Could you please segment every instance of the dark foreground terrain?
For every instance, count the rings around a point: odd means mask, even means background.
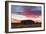
[[[24,20],[22,21],[20,22],[22,23],[11,23],[11,28],[28,28],[37,27],[41,27],[41,23],[37,22],[36,24],[34,21],[30,20]]]

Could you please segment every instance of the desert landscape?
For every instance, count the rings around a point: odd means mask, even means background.
[[[12,27],[13,28],[26,28],[37,27],[41,27],[41,22],[37,22],[35,23],[34,21],[30,20],[23,20],[19,23],[11,23]]]
[[[28,6],[16,5],[12,5],[11,8],[11,28],[29,28],[34,27],[32,28],[37,27],[41,27],[42,21],[41,8],[41,6]]]

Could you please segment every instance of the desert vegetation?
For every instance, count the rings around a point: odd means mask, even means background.
[[[34,21],[30,20],[22,20],[21,23],[13,23],[11,24],[12,28],[23,28],[34,27],[41,27],[41,22],[37,22],[35,23]]]

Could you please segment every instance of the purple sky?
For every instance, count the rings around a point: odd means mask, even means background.
[[[15,5],[11,5],[11,13],[13,14],[17,14],[27,16],[33,16],[31,15],[40,16],[41,14],[41,6],[27,6]]]

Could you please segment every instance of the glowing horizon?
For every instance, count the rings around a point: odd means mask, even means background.
[[[18,15],[12,14],[12,19],[15,19],[19,21],[20,19],[20,21],[23,20],[32,20],[36,22],[43,22],[40,20],[42,20],[41,16],[35,17],[36,16],[29,18],[27,17],[22,15]]]

